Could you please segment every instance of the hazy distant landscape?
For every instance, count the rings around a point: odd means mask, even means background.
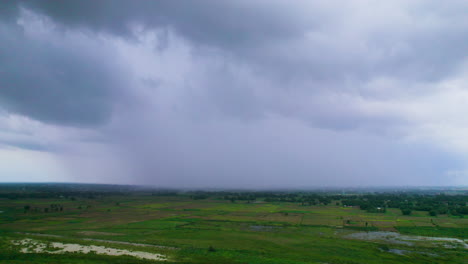
[[[228,191],[164,190],[134,186],[75,184],[0,184],[0,263],[264,263],[383,263],[465,263],[468,252],[468,197],[466,188],[417,188],[388,191],[370,189],[311,191]]]

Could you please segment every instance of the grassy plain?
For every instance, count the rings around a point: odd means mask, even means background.
[[[21,253],[19,248],[11,246],[11,239],[31,238],[43,241],[52,241],[111,246],[116,248],[142,250],[166,255],[171,263],[358,263],[465,263],[468,251],[461,246],[445,247],[426,242],[415,242],[411,245],[403,244],[390,244],[385,241],[366,241],[346,238],[348,234],[372,230],[397,231],[404,234],[449,237],[467,239],[468,219],[444,215],[429,217],[426,212],[414,212],[409,216],[402,215],[399,209],[389,209],[384,213],[368,213],[357,208],[332,205],[303,206],[296,203],[256,201],[252,203],[234,202],[213,198],[194,200],[187,196],[157,196],[133,194],[74,199],[0,199],[0,263],[153,263],[149,261],[130,257],[74,253],[58,254],[36,253]],[[64,210],[57,212],[43,212],[51,204],[60,204]],[[156,247],[116,243],[121,241],[165,247]],[[25,206],[38,209],[25,211]]]

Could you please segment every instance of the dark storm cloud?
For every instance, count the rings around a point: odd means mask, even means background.
[[[150,29],[154,28],[169,27],[197,45],[207,45],[231,52],[240,58],[255,64],[260,70],[269,69],[266,73],[286,79],[297,78],[340,80],[350,77],[367,80],[376,75],[389,75],[412,80],[433,81],[450,74],[460,61],[467,56],[468,33],[465,17],[468,4],[457,0],[455,5],[446,5],[436,1],[413,2],[395,1],[396,4],[381,5],[373,1],[351,1],[347,3],[340,1],[300,1],[293,3],[286,1],[218,1],[214,0],[192,1],[128,1],[124,0],[86,1],[23,1],[22,5],[47,15],[64,26],[111,33],[129,37],[133,35],[132,26],[139,25]],[[393,8],[399,5],[408,5],[404,13]],[[313,89],[327,89],[322,87]]]
[[[182,34],[198,42],[217,43],[221,45],[238,45],[242,43],[250,44],[254,41],[266,42],[271,38],[281,38],[289,35],[300,34],[300,28],[296,25],[299,21],[288,21],[295,15],[287,10],[277,10],[279,6],[286,7],[286,3],[281,4],[273,2],[269,4],[273,9],[257,8],[258,4],[239,1],[234,2],[209,0],[176,2],[172,1],[144,1],[138,2],[126,0],[106,0],[97,2],[92,0],[78,1],[50,1],[20,1],[23,6],[42,12],[68,26],[73,27],[83,27],[98,31],[107,31],[128,36],[132,35],[132,23],[139,23],[149,27],[173,26]]]
[[[311,1],[299,2],[295,5],[282,1],[182,1],[77,1],[16,1],[16,7],[10,2],[7,6],[11,13],[20,14],[21,8],[30,10],[51,19],[60,28],[113,34],[129,38],[136,38],[135,27],[141,26],[149,30],[160,29],[173,30],[199,48],[195,52],[203,55],[203,47],[218,49],[227,55],[228,64],[236,61],[247,64],[257,74],[273,80],[273,85],[282,89],[305,90],[310,94],[332,91],[343,93],[361,92],[366,96],[373,96],[359,86],[377,76],[388,76],[409,81],[410,85],[394,89],[405,91],[413,89],[412,83],[437,81],[451,74],[467,55],[465,49],[468,43],[468,27],[462,24],[467,5],[460,1],[459,6],[441,7],[435,2],[422,5],[415,4],[406,9],[407,13],[392,15],[391,9],[387,12],[371,1],[342,4],[332,1],[327,4]],[[3,44],[6,54],[25,54],[17,58],[3,58],[8,65],[17,65],[4,70],[8,78],[2,80],[5,87],[2,92],[9,109],[46,121],[84,123],[102,123],[110,113],[109,98],[113,86],[117,86],[111,57],[100,56],[96,51],[81,47],[55,46],[51,43],[41,43],[23,38],[18,33],[3,31],[4,37],[13,34]],[[266,110],[261,108],[250,88],[234,87],[228,79],[219,79],[218,84],[210,84],[211,99],[230,114],[237,114],[249,118],[248,109],[252,109],[251,116],[257,116]],[[335,119],[332,112],[329,120],[320,120],[323,116],[310,123],[332,127],[351,127],[345,123],[358,117]],[[382,13],[382,19],[362,12],[375,9],[377,14]],[[270,105],[278,112],[283,107]],[[313,121],[315,114],[304,118]],[[33,79],[36,85],[28,84]]]
[[[35,32],[29,32],[20,25],[9,22],[0,23],[0,101],[1,107],[13,113],[18,113],[41,121],[67,125],[82,126],[92,126],[101,124],[108,119],[112,111],[113,97],[119,91],[125,79],[119,77],[120,68],[108,51],[100,50],[99,41],[86,42],[86,36],[67,36],[67,32],[59,32],[60,38],[53,34],[42,34]],[[32,31],[38,30],[34,27]]]

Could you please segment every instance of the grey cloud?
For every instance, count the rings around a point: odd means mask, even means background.
[[[187,1],[180,3],[172,1],[153,1],[137,2],[125,0],[112,1],[108,0],[97,2],[89,0],[81,1],[63,1],[59,3],[47,0],[42,2],[32,1],[20,1],[20,5],[40,11],[71,27],[83,27],[99,31],[109,31],[117,34],[132,35],[131,23],[138,23],[150,27],[172,26],[183,35],[201,42],[221,44],[221,46],[242,43],[250,44],[254,40],[264,42],[273,37],[282,37],[301,33],[299,28],[294,29],[293,25],[301,21],[286,21],[294,18],[294,13],[288,12],[288,9],[277,9],[281,7],[288,7],[287,3],[273,2],[269,3],[269,9],[259,8],[258,4],[247,1],[225,2],[205,0],[195,2]]]
[[[126,1],[26,1],[8,2],[8,8],[0,20],[0,107],[45,123],[92,128],[95,133],[70,140],[67,133],[54,143],[64,163],[80,174],[78,180],[102,178],[112,181],[191,187],[224,186],[238,187],[249,186],[281,187],[285,186],[394,184],[397,178],[401,184],[442,184],[444,171],[465,168],[459,159],[435,146],[424,146],[402,140],[399,134],[410,131],[413,124],[394,108],[399,106],[399,99],[414,100],[438,87],[437,83],[449,79],[465,60],[468,25],[464,22],[467,6],[462,0],[446,7],[436,1],[412,3],[391,1],[389,10],[370,5],[384,2],[378,1],[297,1]],[[46,33],[29,34],[17,21],[26,11],[46,22]],[[0,137],[0,142],[24,148],[42,146],[35,141],[6,140]],[[380,107],[380,103],[393,100],[398,104]],[[402,132],[394,128],[405,126]]]
[[[215,186],[266,188],[327,186],[417,184],[421,183],[437,185],[444,184],[439,177],[447,168],[460,166],[461,162],[451,155],[430,147],[401,144],[398,140],[352,132],[332,132],[311,127],[290,119],[268,119],[260,122],[250,123],[214,120],[201,122],[194,122],[176,113],[170,114],[156,114],[150,118],[141,116],[137,113],[129,113],[133,118],[126,118],[114,124],[110,131],[120,131],[113,138],[121,149],[121,160],[127,163],[131,177],[126,180],[131,183],[145,182],[167,187],[175,186],[197,188]],[[141,128],[135,131],[134,127]]]
[[[41,121],[74,126],[93,126],[101,124],[107,120],[111,114],[114,94],[118,93],[125,80],[118,75],[121,70],[109,52],[102,50],[98,42],[94,43],[85,39],[69,37],[61,33],[52,34],[44,36],[32,36],[25,33],[23,28],[16,24],[2,23],[0,27],[0,84],[0,102],[2,107],[11,112],[22,114]]]
[[[19,6],[17,1],[3,1],[0,5],[0,21],[13,21],[16,19],[19,12]]]
[[[4,140],[0,140],[0,146],[4,145],[6,146],[10,146],[22,149],[37,151],[50,151],[50,148],[47,147],[41,144],[39,144],[35,142],[24,142],[20,141]]]
[[[61,27],[81,32],[108,33],[126,37],[136,37],[131,25],[140,25],[149,30],[156,29],[174,30],[192,45],[194,56],[210,56],[203,49],[213,47],[226,56],[227,64],[245,65],[260,79],[269,79],[271,87],[258,94],[254,92],[255,86],[247,81],[240,83],[225,70],[214,69],[210,83],[196,84],[204,86],[200,101],[194,104],[215,105],[218,110],[228,115],[248,119],[263,116],[270,111],[291,116],[283,102],[264,102],[269,93],[281,96],[288,90],[298,91],[311,99],[310,108],[297,115],[315,125],[334,128],[353,128],[355,124],[372,122],[372,117],[358,118],[361,114],[345,107],[345,112],[315,102],[314,96],[330,92],[353,95],[363,93],[363,97],[373,97],[373,93],[365,90],[366,83],[380,76],[404,80],[404,86],[390,88],[405,93],[416,88],[418,83],[439,81],[449,76],[466,57],[465,47],[468,40],[468,27],[463,24],[467,4],[462,1],[450,6],[441,6],[435,1],[419,4],[400,3],[402,8],[391,8],[386,12],[369,2],[367,7],[352,2],[348,3],[309,1],[292,4],[285,1],[264,2],[238,1],[233,2],[207,1],[190,2],[158,1],[135,2],[131,1],[25,1],[16,1],[17,8],[9,4],[9,10],[27,9],[45,15]],[[51,68],[43,71],[52,72],[58,67],[68,70],[68,77],[59,76],[18,78],[20,72],[7,72],[7,82],[31,88],[23,82],[27,79],[34,79],[50,88],[44,89],[43,96],[47,102],[61,92],[64,100],[59,100],[37,111],[21,89],[12,89],[4,91],[6,99],[4,103],[17,112],[31,114],[36,118],[46,121],[63,122],[75,113],[76,123],[102,123],[112,113],[108,98],[113,93],[109,87],[118,85],[122,80],[115,80],[119,74],[111,74],[115,69],[109,66],[112,57],[99,56],[92,51],[78,46],[74,50],[86,53],[90,61],[85,61],[82,54],[63,55],[68,51],[62,47],[54,48],[52,44],[47,50],[33,49],[29,53],[31,57],[45,57]],[[380,19],[366,13],[358,15],[367,9],[375,8],[385,16]],[[160,48],[169,46],[167,39],[154,44]],[[28,95],[34,94],[38,89],[28,88]],[[83,88],[75,95],[75,84]],[[69,90],[54,88],[69,86],[73,86]],[[41,70],[31,69],[26,72],[37,73]],[[68,109],[61,117],[59,109]],[[384,99],[382,93],[378,93],[379,99]],[[32,46],[41,46],[30,41]],[[22,52],[12,49],[11,53]]]
[[[265,74],[283,79],[300,78],[312,79],[343,80],[349,76],[366,80],[376,75],[390,75],[417,81],[429,81],[447,76],[466,56],[465,48],[468,43],[468,31],[465,20],[465,15],[468,8],[466,2],[458,1],[453,5],[446,5],[437,1],[428,1],[416,4],[395,1],[396,5],[401,4],[401,10],[383,10],[387,7],[376,6],[378,2],[368,2],[368,7],[353,1],[347,3],[339,2],[303,1],[292,3],[288,1],[217,1],[213,0],[176,2],[172,1],[151,1],[139,2],[122,0],[118,1],[63,1],[59,3],[52,1],[23,1],[22,5],[47,15],[65,26],[112,33],[127,36],[132,36],[131,25],[138,24],[150,29],[165,27],[171,28],[197,45],[213,46],[234,54],[241,59],[257,65],[260,70],[269,69]],[[361,17],[355,15],[366,11],[370,14],[374,12],[383,14],[381,18],[372,17],[366,13]],[[441,55],[440,49],[448,50]]]

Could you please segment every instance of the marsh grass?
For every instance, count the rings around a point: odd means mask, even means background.
[[[188,197],[174,196],[159,197],[155,196],[113,196],[90,200],[65,201],[58,199],[41,199],[15,200],[13,204],[6,200],[0,200],[0,210],[4,211],[0,216],[0,263],[150,263],[149,261],[123,256],[109,256],[76,253],[56,254],[36,253],[22,254],[17,246],[12,245],[8,241],[29,237],[48,242],[76,243],[84,245],[99,245],[123,249],[144,251],[164,254],[171,258],[172,263],[378,263],[463,263],[468,252],[462,248],[448,248],[419,245],[412,247],[401,245],[391,247],[409,253],[400,255],[381,249],[390,245],[376,241],[362,241],[342,238],[346,233],[381,230],[397,231],[407,234],[466,238],[467,219],[441,215],[435,218],[422,214],[403,216],[399,210],[390,208],[383,214],[368,213],[357,208],[335,206],[303,206],[291,203],[270,203],[262,202],[254,203],[232,202],[216,199],[192,200]],[[34,206],[43,206],[55,203],[64,204],[64,212],[49,213],[23,213],[23,207],[27,204]],[[139,243],[177,248],[144,247],[105,242],[85,240],[89,238]],[[37,233],[57,236],[32,236],[24,233]],[[420,253],[429,250],[438,256],[432,256]],[[251,229],[251,226],[267,226],[272,228]],[[84,209],[77,209],[81,205]],[[207,250],[211,247],[216,250]]]

